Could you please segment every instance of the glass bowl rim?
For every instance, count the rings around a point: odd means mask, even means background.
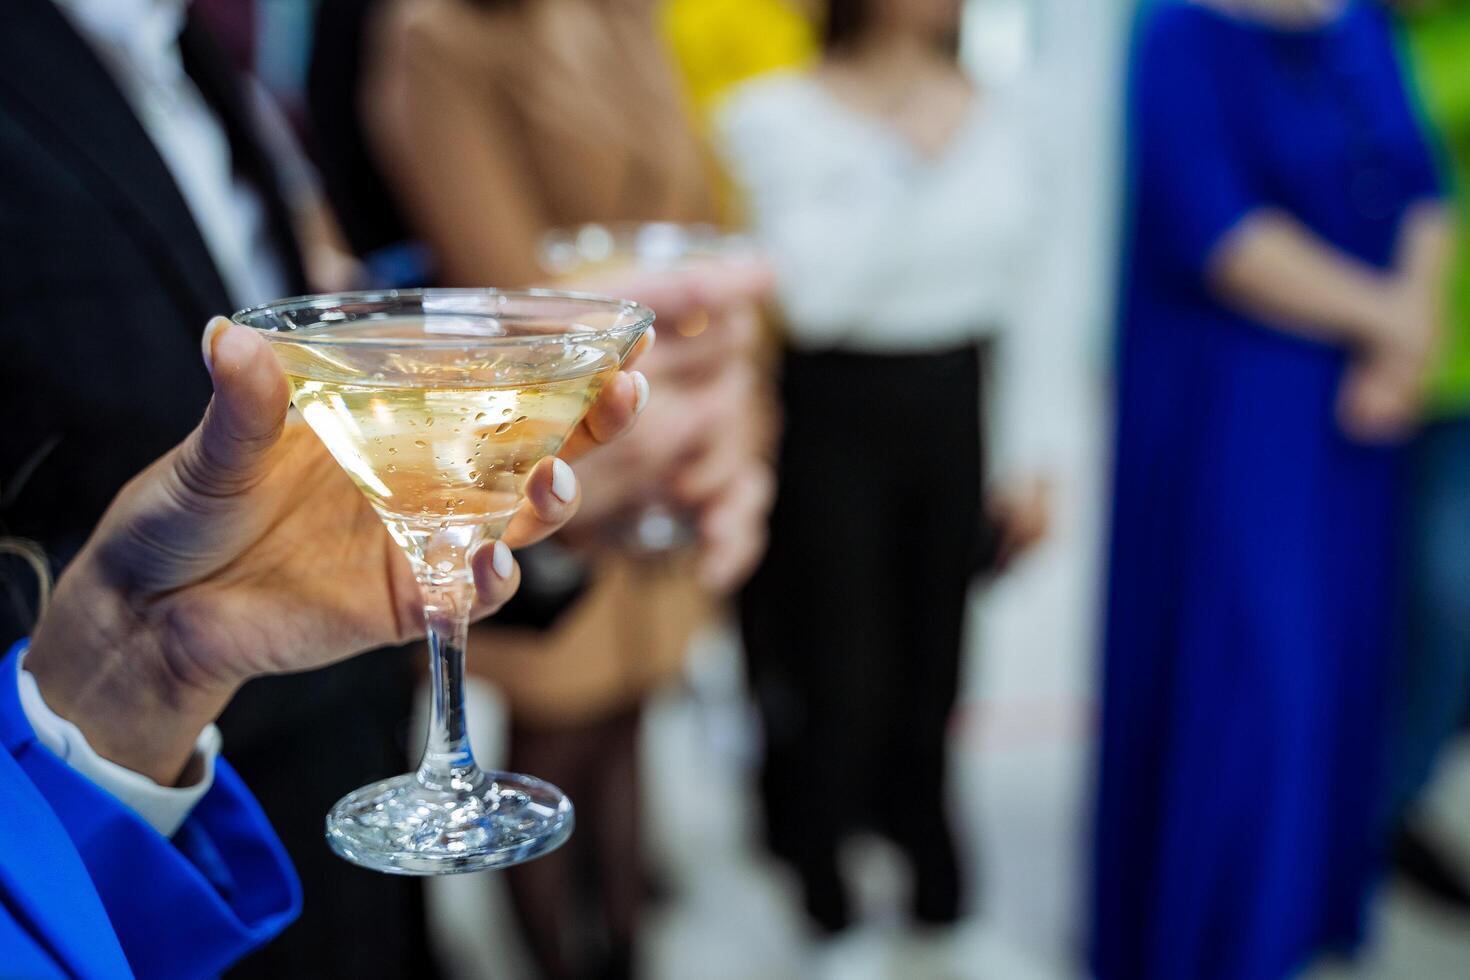
[[[567,339],[590,342],[618,339],[643,332],[655,322],[655,311],[637,301],[590,293],[550,289],[502,289],[490,287],[417,287],[413,288],[368,290],[291,296],[238,310],[230,316],[231,321],[266,335],[296,344],[393,349],[479,349],[510,346],[525,346],[529,341],[554,342]],[[418,339],[340,336],[314,337],[310,333],[321,323],[292,330],[280,330],[251,321],[264,316],[298,310],[325,309],[352,303],[368,303],[417,298],[499,298],[513,300],[550,300],[586,304],[605,312],[617,312],[631,316],[631,321],[603,329],[584,328],[511,336],[422,338]],[[485,310],[443,310],[444,315],[491,315]]]
[[[598,262],[582,254],[578,243],[583,234],[598,228],[609,235],[615,255],[625,257],[638,246],[641,236],[659,230],[675,232],[680,237],[685,248],[676,258],[710,258],[758,251],[755,239],[749,229],[736,224],[712,221],[687,222],[667,220],[610,220],[561,225],[547,229],[537,239],[538,262],[546,272],[555,274],[557,270],[548,268],[548,253],[557,246],[567,246],[577,251],[578,269]]]
[[[574,239],[579,235],[594,228],[600,228],[615,238],[625,238],[652,229],[665,229],[675,231],[702,242],[754,242],[753,237],[748,229],[738,224],[715,221],[636,220],[630,219],[580,222],[548,228],[538,236],[538,244],[560,239]]]

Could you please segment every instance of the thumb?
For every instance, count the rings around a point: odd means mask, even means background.
[[[204,359],[214,384],[214,394],[201,423],[181,447],[176,459],[180,478],[188,489],[207,497],[231,496],[251,487],[263,473],[265,458],[281,436],[289,403],[289,389],[282,370],[267,341],[255,331],[217,316],[207,324],[202,341]]]

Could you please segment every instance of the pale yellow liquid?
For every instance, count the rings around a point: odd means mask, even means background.
[[[384,516],[415,524],[495,520],[513,511],[524,490],[524,481],[537,461],[557,453],[613,369],[609,369],[544,384],[475,388],[385,388],[289,375],[295,407],[374,506]]]
[[[500,536],[522,497],[529,472],[543,458],[557,453],[620,362],[615,351],[571,343],[522,349],[377,351],[372,348],[291,343],[288,335],[272,342],[290,381],[293,405],[382,517],[391,534],[415,562],[440,573],[463,573],[466,555],[483,540]],[[400,321],[382,326],[376,333],[400,338],[416,328]],[[361,327],[343,336],[369,336]]]

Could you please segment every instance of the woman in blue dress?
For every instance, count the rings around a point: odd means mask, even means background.
[[[1386,669],[1391,654],[1401,455],[1398,441],[1412,426],[1425,363],[1432,349],[1446,234],[1434,167],[1400,74],[1387,17],[1375,4],[1350,0],[1216,0],[1159,4],[1140,26],[1131,85],[1130,218],[1121,314],[1120,367],[1091,956],[1101,980],[1278,980],[1302,969],[1323,949],[1350,949],[1359,938],[1375,863],[1373,831]]]

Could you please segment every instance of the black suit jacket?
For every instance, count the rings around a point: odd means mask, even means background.
[[[104,66],[49,0],[11,0],[0,33],[0,408],[0,530],[40,540],[60,563],[76,551],[121,485],[182,438],[197,423],[211,391],[196,342],[208,317],[234,308],[196,225],[167,168]],[[198,85],[234,134],[235,160],[261,187],[279,252],[298,292],[303,278],[281,197],[258,149],[237,135],[248,131],[240,88],[199,28],[190,23],[180,42]]]
[[[200,419],[211,392],[198,341],[208,317],[234,309],[210,254],[170,173],[103,64],[49,0],[7,0],[0,28],[0,531],[41,541],[59,568],[76,552],[122,484],[182,439]],[[245,973],[264,976],[393,976],[425,964],[421,899],[413,883],[361,871],[331,856],[322,839],[322,817],[335,798],[372,779],[402,772],[406,765],[403,736],[413,684],[411,662],[389,650],[314,673],[252,682],[221,721],[229,756],[266,808],[301,873],[307,898],[303,920],[245,967]],[[234,165],[259,191],[293,293],[305,287],[286,206],[254,132],[239,79],[200,26],[191,20],[180,39],[185,65],[230,135]],[[30,626],[0,608],[0,641],[20,635]]]

